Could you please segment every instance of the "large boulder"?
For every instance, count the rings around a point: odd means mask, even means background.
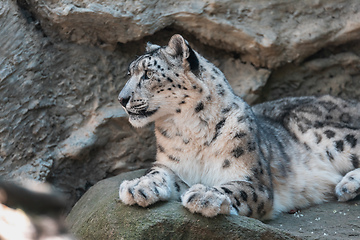
[[[78,239],[114,240],[119,239],[197,239],[238,239],[236,240],[261,239],[267,240],[276,239],[298,239],[293,236],[254,219],[238,216],[220,216],[213,218],[205,218],[200,215],[191,213],[184,208],[180,202],[171,201],[171,202],[160,203],[148,208],[144,208],[133,206],[127,206],[118,201],[118,188],[120,183],[125,179],[129,180],[144,174],[144,170],[139,170],[134,172],[126,173],[101,181],[87,191],[74,207],[67,218],[67,222],[71,230]]]
[[[220,216],[210,219],[197,214],[192,214],[179,203],[174,201],[158,203],[148,208],[143,208],[135,206],[127,206],[118,201],[118,187],[122,181],[136,178],[144,174],[144,169],[122,174],[99,182],[88,191],[76,204],[66,219],[70,230],[80,239],[94,239],[98,240],[105,239],[212,239],[304,239],[356,239],[360,237],[360,198],[345,203],[331,202],[310,207],[306,209],[298,209],[294,214],[282,213],[274,219],[263,223],[254,219],[238,216]]]
[[[300,61],[328,45],[338,45],[360,38],[360,6],[357,0],[336,0],[300,1],[265,0],[257,1],[221,1],[193,0],[179,1],[175,0],[165,1],[116,1],[112,0],[100,1],[87,0],[81,1],[76,0],[64,1],[28,0],[34,12],[47,32],[78,43],[88,43],[106,46],[129,42],[141,39],[145,36],[151,35],[167,27],[171,26],[188,32],[195,36],[203,43],[230,51],[241,53],[243,61],[248,61],[258,66],[274,68],[289,62]]]

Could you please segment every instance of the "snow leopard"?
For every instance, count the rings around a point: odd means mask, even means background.
[[[144,54],[130,64],[128,73],[129,79],[118,96],[118,100],[128,114],[130,123],[135,127],[142,127],[153,122],[157,146],[156,159],[153,165],[143,177],[122,181],[119,190],[120,200],[125,204],[146,207],[160,201],[177,200],[192,213],[197,213],[207,217],[212,217],[222,214],[230,214],[246,216],[262,220],[273,219],[278,213],[302,208],[332,200],[346,201],[355,198],[360,192],[360,170],[359,166],[360,144],[358,140],[360,136],[360,103],[352,100],[345,100],[328,95],[322,96],[290,97],[251,106],[234,93],[223,73],[215,66],[190,47],[189,43],[179,34],[172,36],[166,47],[148,43]]]

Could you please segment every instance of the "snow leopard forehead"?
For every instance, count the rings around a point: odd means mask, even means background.
[[[132,74],[133,72],[137,73],[148,68],[156,68],[152,70],[159,70],[164,71],[164,67],[168,70],[176,66],[181,67],[187,68],[196,75],[199,75],[199,60],[195,53],[186,40],[181,37],[175,35],[170,41],[167,46],[160,46],[155,44],[147,43],[146,51],[143,55],[139,57],[130,64],[128,73]],[[148,62],[153,61],[150,63]]]
[[[155,58],[159,58],[159,50],[162,48],[160,47],[150,52],[147,52],[143,55],[142,55],[132,62],[130,64],[128,69],[128,73],[131,74],[137,73],[137,72],[145,70],[149,67],[151,67],[151,65],[153,65],[148,62],[155,59]],[[156,63],[155,60],[154,63]]]

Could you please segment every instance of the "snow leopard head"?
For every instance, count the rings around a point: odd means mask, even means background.
[[[125,86],[119,94],[118,99],[128,114],[130,123],[136,127],[141,127],[160,118],[165,118],[171,115],[181,113],[190,99],[195,101],[198,96],[201,92],[201,82],[199,79],[199,55],[193,51],[185,39],[179,35],[174,35],[170,40],[167,46],[163,47],[148,43],[145,54],[139,57],[130,64],[128,73],[130,77]]]

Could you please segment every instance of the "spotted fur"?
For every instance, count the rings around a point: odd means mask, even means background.
[[[288,98],[262,104],[251,107],[234,94],[224,75],[212,64],[190,48],[189,44],[179,35],[174,35],[166,47],[148,44],[147,52],[130,64],[129,70],[130,78],[119,96],[119,100],[129,115],[129,122],[136,127],[141,127],[151,122],[155,122],[155,132],[157,140],[157,157],[154,167],[143,177],[122,183],[119,192],[121,201],[130,205],[136,204],[145,207],[158,201],[165,201],[171,199],[179,199],[185,207],[192,212],[211,217],[221,214],[236,214],[261,219],[273,218],[277,213],[324,202],[336,197],[341,201],[346,201],[357,196],[360,191],[360,172],[359,168],[360,142],[360,103],[351,101],[347,101],[329,96]]]

